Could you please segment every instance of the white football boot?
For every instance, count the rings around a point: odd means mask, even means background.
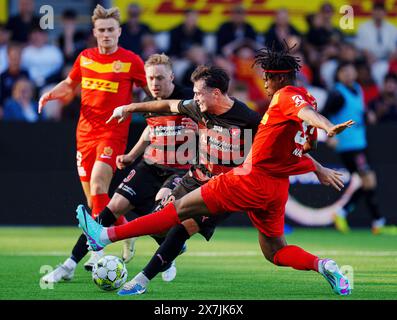
[[[123,242],[122,259],[125,263],[129,263],[133,258],[135,254],[135,243],[137,238],[135,236],[134,238],[126,239]]]
[[[65,264],[60,264],[51,272],[41,278],[41,281],[48,284],[49,283],[56,283],[62,280],[68,281],[72,280],[73,276],[74,276],[75,268],[69,268],[64,265]]]
[[[90,258],[84,265],[85,270],[90,271],[92,271],[93,266],[104,256],[104,251],[102,250],[98,251],[91,251],[91,256]]]

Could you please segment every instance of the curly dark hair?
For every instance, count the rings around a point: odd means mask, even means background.
[[[263,70],[270,77],[277,74],[283,74],[287,75],[291,79],[296,79],[296,74],[301,68],[300,62],[300,58],[291,55],[290,52],[295,46],[295,45],[290,48],[285,41],[283,47],[281,51],[276,51],[274,44],[271,48],[267,47],[258,50],[255,56],[255,60],[253,66],[259,65]]]

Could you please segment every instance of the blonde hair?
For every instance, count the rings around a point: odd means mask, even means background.
[[[98,4],[94,10],[91,19],[93,24],[95,24],[95,21],[99,19],[108,19],[112,18],[115,19],[120,25],[120,11],[118,7],[114,7],[107,9]]]
[[[172,63],[170,57],[163,53],[161,54],[153,54],[149,56],[145,63],[145,67],[147,67],[155,65],[164,65],[168,67],[169,67],[170,70],[172,70]]]

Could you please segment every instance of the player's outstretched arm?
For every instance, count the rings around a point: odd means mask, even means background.
[[[71,78],[67,77],[66,79],[62,81],[58,84],[51,90],[47,93],[43,94],[39,100],[38,111],[40,113],[47,102],[53,100],[60,100],[64,102],[70,99],[74,94],[74,90],[77,86],[79,83],[72,80]]]
[[[171,112],[175,113],[179,113],[178,106],[180,100],[160,100],[156,101],[152,101],[137,103],[133,103],[126,105],[120,106],[114,109],[112,116],[105,122],[110,123],[114,119],[118,119],[118,123],[122,122],[127,118],[129,114],[136,112],[144,112],[163,113],[167,113]]]
[[[350,127],[354,125],[354,121],[350,120],[340,124],[335,125],[332,123],[325,117],[313,109],[313,108],[309,106],[301,109],[298,113],[298,117],[306,122],[311,126],[325,130],[327,133],[328,137],[332,137]]]
[[[343,174],[335,170],[327,168],[323,166],[312,157],[310,155],[306,154],[303,156],[310,158],[313,162],[315,166],[316,169],[314,173],[315,173],[320,183],[326,186],[331,186],[337,190],[340,191],[344,186],[342,178],[341,180],[342,175]]]
[[[116,158],[116,163],[117,167],[121,170],[130,165],[141,155],[143,154],[146,148],[149,144],[149,126],[147,126],[142,133],[140,138],[138,141],[130,151],[126,154],[122,155],[118,155]]]

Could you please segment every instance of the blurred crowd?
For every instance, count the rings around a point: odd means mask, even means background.
[[[318,12],[306,16],[308,30],[304,35],[291,24],[288,9],[279,9],[274,16],[274,21],[265,32],[259,34],[247,20],[246,12],[242,6],[233,7],[227,21],[222,24],[215,33],[205,33],[198,25],[199,12],[191,9],[185,11],[183,23],[168,32],[154,33],[149,26],[140,21],[141,9],[137,4],[128,5],[127,20],[123,25],[119,45],[140,55],[144,60],[154,53],[164,52],[173,58],[176,83],[191,87],[190,75],[197,65],[208,63],[215,64],[226,69],[233,79],[229,94],[244,101],[253,109],[264,114],[270,101],[264,92],[261,69],[252,68],[256,50],[268,45],[282,49],[285,43],[291,48],[292,54],[300,57],[302,67],[298,77],[298,85],[306,87],[317,98],[319,111],[323,109],[338,80],[337,74],[338,66],[347,61],[353,65],[350,76],[361,86],[367,110],[368,123],[397,122],[397,28],[387,21],[387,11],[382,3],[374,3],[372,10],[372,17],[359,26],[355,35],[348,35],[331,23],[336,12],[331,3],[324,3]],[[39,28],[39,17],[35,15],[33,0],[20,0],[18,15],[11,16],[6,24],[0,24],[0,121],[23,121],[27,122],[77,120],[79,113],[79,95],[65,107],[53,100],[46,108],[44,114],[37,114],[38,97],[66,77],[75,59],[84,48],[97,46],[91,30],[80,30],[78,26],[78,14],[72,8],[62,12],[61,34],[56,41],[49,41],[48,31]]]

